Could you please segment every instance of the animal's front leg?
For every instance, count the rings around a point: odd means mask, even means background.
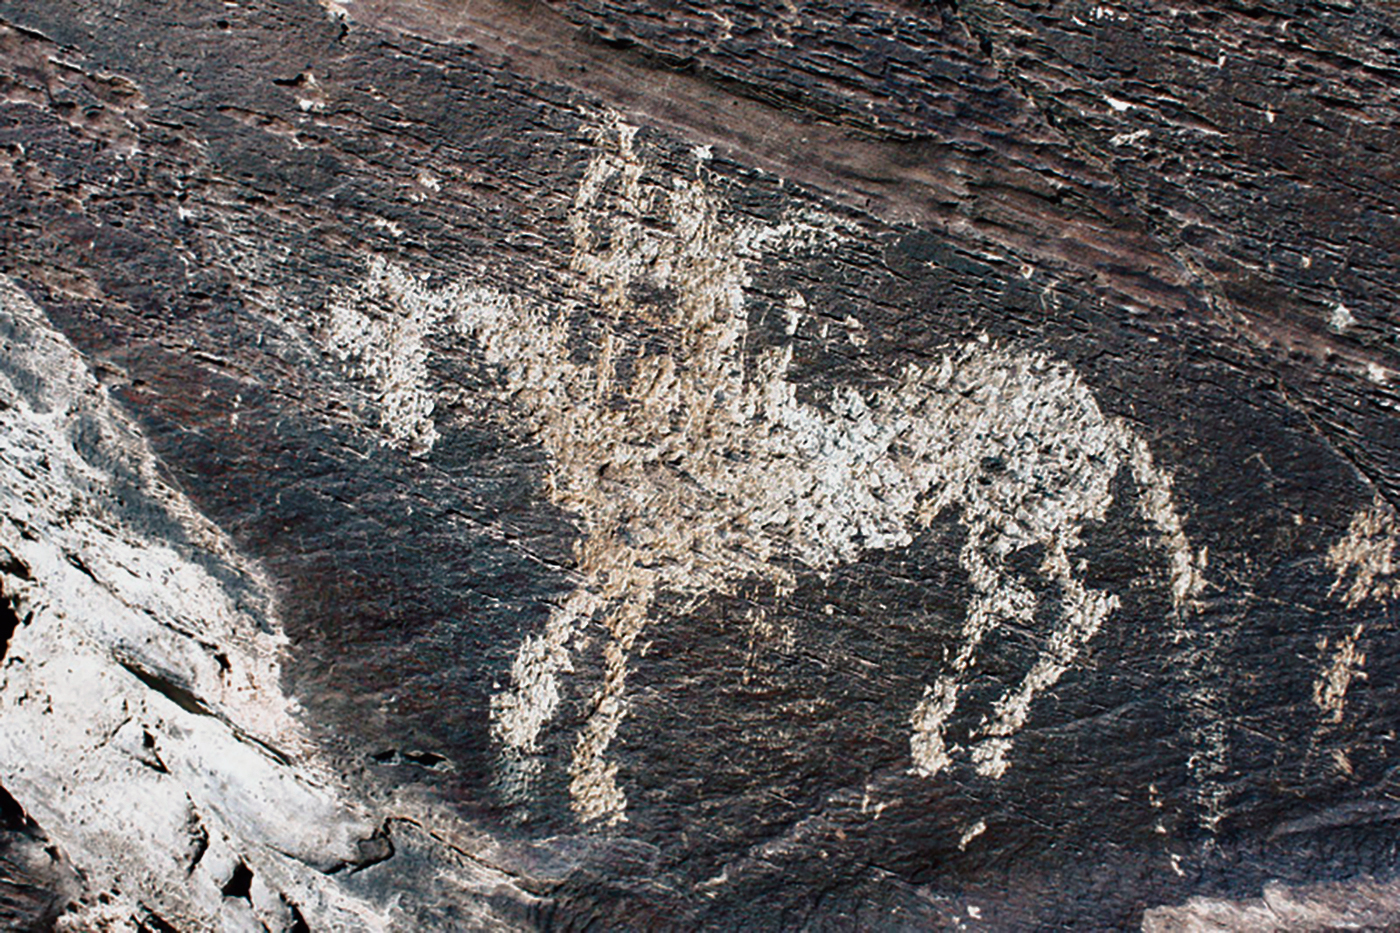
[[[606,622],[610,637],[604,651],[604,679],[590,701],[588,715],[575,743],[570,771],[570,802],[575,813],[583,823],[603,820],[612,825],[625,818],[626,797],[616,780],[617,764],[608,760],[606,753],[626,714],[625,686],[630,654],[633,645],[647,624],[655,584],[643,574],[638,586],[627,586],[623,597],[615,602]]]
[[[568,644],[582,626],[593,617],[599,602],[597,596],[587,589],[578,589],[553,610],[542,634],[526,637],[518,650],[511,669],[511,684],[491,699],[491,735],[501,747],[496,784],[506,803],[522,803],[529,799],[532,786],[544,767],[540,742],[541,733],[554,717],[561,702],[559,676],[572,671]]]
[[[974,591],[961,632],[956,653],[945,671],[932,686],[928,686],[912,714],[911,756],[915,771],[923,776],[933,776],[951,764],[953,754],[961,750],[956,746],[948,747],[945,737],[947,728],[976,660],[977,652],[987,635],[1008,622],[1028,626],[1034,618],[1037,597],[986,547],[987,528],[977,525],[969,529],[969,537],[960,554],[960,562],[969,575]]]
[[[972,756],[980,775],[999,778],[1009,766],[1006,756],[1012,745],[1012,738],[1025,724],[1034,698],[1057,682],[1107,618],[1120,605],[1117,595],[1087,588],[1073,572],[1063,545],[1056,544],[1047,554],[1041,572],[1059,586],[1062,620],[1052,631],[1033,665],[1016,689],[1009,691],[994,704],[992,717],[976,732],[982,739],[973,747]]]

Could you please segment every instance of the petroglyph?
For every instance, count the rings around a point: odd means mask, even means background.
[[[1366,678],[1363,668],[1366,659],[1365,654],[1357,649],[1357,643],[1364,630],[1364,626],[1358,623],[1352,631],[1339,639],[1332,653],[1332,660],[1321,672],[1314,684],[1313,695],[1315,704],[1331,723],[1340,723],[1343,719],[1346,693],[1353,680]],[[1319,650],[1325,652],[1328,648],[1328,639],[1324,638],[1319,645]]]
[[[412,301],[395,305],[390,313],[374,313],[375,303],[330,303],[324,329],[326,345],[341,360],[348,363],[352,374],[371,380],[380,408],[380,423],[390,442],[420,456],[430,451],[438,436],[432,416],[437,401],[427,387],[428,372],[426,338],[429,327],[444,315],[448,294],[415,290]],[[414,286],[401,274],[393,284],[401,291]],[[380,269],[381,278],[389,272]]]
[[[1371,507],[1354,515],[1346,535],[1329,549],[1326,560],[1336,577],[1330,593],[1342,592],[1342,597],[1348,607],[1353,608],[1370,599],[1383,599],[1400,595],[1400,580],[1396,576],[1395,548],[1400,534],[1393,509],[1378,496]]]
[[[802,401],[789,377],[794,345],[751,347],[747,292],[754,263],[839,246],[844,231],[833,218],[815,214],[769,223],[729,215],[708,179],[707,153],[697,152],[693,173],[672,174],[650,168],[639,153],[635,129],[613,120],[597,131],[597,148],[581,180],[569,218],[578,295],[592,327],[580,342],[568,315],[463,282],[433,290],[396,266],[375,259],[364,284],[333,295],[327,329],[329,347],[376,382],[387,399],[399,391],[398,374],[415,372],[424,328],[470,337],[499,378],[501,395],[549,456],[548,493],[579,522],[578,571],[583,582],[518,649],[509,681],[492,702],[493,735],[502,747],[500,785],[507,798],[524,801],[545,763],[540,739],[561,706],[564,678],[588,626],[606,629],[602,675],[575,740],[569,769],[571,804],[580,820],[623,820],[627,801],[608,751],[625,717],[628,669],[659,594],[682,597],[681,612],[758,581],[780,596],[792,590],[799,572],[855,562],[866,551],[906,547],[938,515],[954,510],[967,536],[958,558],[974,589],[958,643],[910,716],[912,768],[931,777],[963,758],[985,776],[1000,777],[1034,701],[1061,678],[1119,603],[1119,596],[1086,585],[1084,564],[1074,556],[1086,523],[1105,519],[1115,478],[1126,469],[1138,490],[1136,509],[1154,530],[1178,613],[1200,592],[1202,555],[1193,554],[1172,501],[1171,479],[1155,466],[1146,444],[1120,419],[1105,415],[1080,377],[1066,363],[983,340],[947,347],[932,364],[904,366],[876,388],[832,387],[817,401]],[[1031,668],[983,713],[964,749],[946,738],[988,635],[1004,625],[1029,625],[1045,597],[1050,592],[1059,616]],[[406,428],[385,420],[392,439],[407,446],[432,442],[432,404],[405,387]],[[1034,546],[1043,552],[1036,582],[1012,569],[1012,555]],[[805,319],[806,297],[785,297],[788,336]],[[407,348],[402,363],[368,362],[385,347]],[[397,323],[375,323],[386,307]]]
[[[1346,534],[1329,548],[1325,561],[1336,577],[1328,594],[1338,595],[1349,609],[1355,609],[1368,601],[1390,599],[1400,594],[1400,580],[1396,573],[1395,551],[1400,534],[1393,509],[1377,495],[1370,508],[1359,511],[1353,516]],[[1319,641],[1318,648],[1323,657],[1323,664],[1314,682],[1313,699],[1325,723],[1340,724],[1344,719],[1346,694],[1353,681],[1366,679],[1364,668],[1367,656],[1357,646],[1366,629],[1364,623],[1357,623],[1352,630],[1333,640],[1325,637]]]
[[[970,843],[984,833],[987,827],[985,820],[978,820],[972,825],[962,831],[959,838],[958,845],[959,851],[965,851]]]

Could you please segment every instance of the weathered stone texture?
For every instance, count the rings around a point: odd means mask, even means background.
[[[1396,12],[1377,4],[955,3],[659,4],[426,0],[195,0],[174,4],[0,1],[0,639],[0,783],[12,797],[0,857],[0,917],[86,929],[818,928],[1302,929],[1394,923],[1397,565]]]

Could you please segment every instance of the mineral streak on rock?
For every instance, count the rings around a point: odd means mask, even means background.
[[[703,152],[690,178],[655,172],[635,146],[636,129],[614,119],[596,130],[599,148],[583,175],[570,217],[574,268],[583,275],[581,302],[595,302],[600,332],[586,361],[574,362],[567,319],[467,283],[431,291],[403,270],[376,259],[364,284],[330,303],[329,346],[344,358],[374,360],[365,372],[382,387],[385,427],[392,441],[421,444],[433,436],[431,398],[422,390],[424,329],[443,326],[472,336],[502,377],[502,393],[552,459],[548,484],[555,502],[581,520],[580,586],[520,648],[511,669],[512,686],[493,699],[494,734],[503,747],[501,785],[510,799],[522,799],[539,767],[539,736],[560,707],[560,676],[570,670],[570,646],[593,620],[606,628],[605,673],[574,744],[570,791],[574,810],[583,821],[624,819],[625,795],[605,754],[625,716],[625,685],[634,645],[652,621],[657,594],[685,594],[696,602],[759,578],[780,594],[792,590],[796,565],[819,571],[858,560],[864,551],[908,547],[916,528],[955,508],[968,537],[958,557],[975,590],[953,657],[912,713],[911,757],[916,772],[931,777],[953,763],[943,735],[988,634],[1004,625],[1031,628],[1045,586],[1057,592],[1059,620],[1030,669],[985,712],[969,753],[978,773],[998,778],[1035,697],[1056,683],[1118,605],[1117,596],[1084,585],[1082,561],[1073,559],[1084,523],[1104,520],[1118,472],[1129,470],[1141,491],[1137,507],[1168,559],[1174,613],[1185,613],[1202,588],[1201,556],[1192,553],[1171,498],[1171,479],[1158,471],[1145,444],[1121,420],[1105,417],[1081,380],[1067,365],[979,340],[945,350],[937,363],[909,366],[873,393],[835,386],[821,404],[802,403],[788,378],[793,346],[749,349],[749,264],[779,262],[787,252],[839,248],[842,234],[833,217],[808,216],[769,226],[733,219],[708,183]],[[1033,546],[1044,550],[1036,581],[1021,579],[1007,558]],[[387,296],[388,318],[371,320],[363,306]],[[639,292],[674,296],[663,309],[633,299]],[[641,330],[656,335],[646,347],[629,346],[624,334]]]

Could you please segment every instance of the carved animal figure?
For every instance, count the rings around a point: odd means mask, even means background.
[[[1200,572],[1172,502],[1170,478],[1154,466],[1148,446],[1120,419],[1103,415],[1089,389],[1067,364],[983,341],[950,347],[936,363],[906,367],[878,389],[837,388],[820,404],[801,401],[787,375],[794,348],[748,349],[749,264],[793,251],[840,248],[840,223],[815,213],[773,225],[727,218],[706,179],[706,153],[699,150],[693,177],[648,171],[635,146],[635,129],[615,123],[598,131],[599,146],[581,181],[570,217],[574,265],[596,325],[591,352],[582,361],[565,316],[465,283],[433,291],[395,266],[376,261],[364,286],[331,303],[330,344],[384,388],[387,430],[407,445],[431,445],[433,400],[416,394],[425,360],[421,337],[430,328],[451,328],[473,339],[499,376],[502,395],[550,457],[550,496],[581,523],[577,569],[583,582],[518,649],[509,680],[492,701],[493,734],[501,747],[499,783],[508,799],[524,800],[544,763],[539,739],[558,710],[575,640],[594,624],[607,630],[603,676],[573,745],[571,806],[583,821],[622,819],[627,801],[606,752],[625,717],[627,673],[659,593],[703,598],[761,579],[783,593],[794,585],[793,566],[820,570],[856,560],[867,550],[907,547],[917,528],[952,508],[968,533],[958,558],[974,589],[956,650],[910,714],[912,768],[932,777],[963,755],[984,776],[1000,776],[1035,697],[1058,680],[1120,602],[1115,594],[1089,587],[1072,557],[1085,524],[1105,518],[1115,475],[1129,469],[1139,491],[1137,505],[1169,559],[1172,593],[1181,612],[1201,586]],[[1037,661],[984,714],[967,749],[948,744],[944,736],[987,635],[1001,625],[1031,623],[1041,590],[1057,591],[1060,617]],[[1032,545],[1044,549],[1038,585],[1011,570],[1010,556]],[[789,296],[789,335],[800,325],[804,298]],[[366,305],[397,307],[389,322],[367,317]]]

